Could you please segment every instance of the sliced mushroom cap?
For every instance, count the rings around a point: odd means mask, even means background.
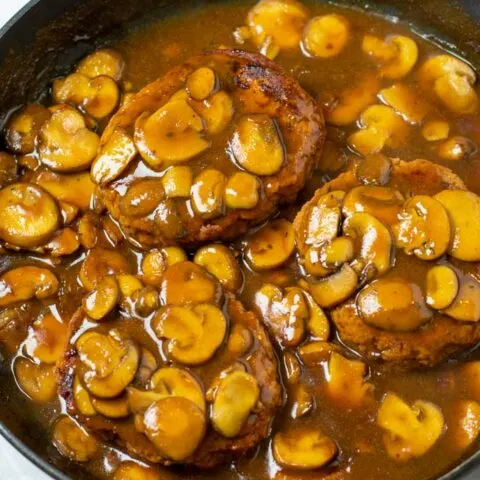
[[[478,108],[478,97],[474,88],[476,77],[474,70],[464,62],[451,55],[444,54],[432,57],[425,62],[419,71],[419,79],[424,88],[429,90],[433,89],[442,102],[451,110],[459,114],[472,113]]]
[[[117,128],[102,149],[100,153],[93,162],[91,168],[91,175],[96,184],[105,185],[118,178],[136,156],[137,152],[133,139],[123,129]]]
[[[312,339],[320,341],[327,341],[330,335],[330,325],[328,319],[326,315],[310,294],[302,290],[302,292],[305,298],[309,308],[309,317],[307,321],[307,329]]]
[[[30,248],[40,246],[47,242],[54,234],[60,222],[60,214],[57,205],[52,197],[40,187],[27,183],[16,183],[7,186],[0,190],[0,209],[2,213],[0,217],[0,239],[22,248]]]
[[[83,300],[83,305],[88,316],[94,320],[99,321],[105,317],[116,307],[120,294],[120,290],[115,276],[111,275],[105,277],[98,283],[96,287],[85,296]]]
[[[114,250],[96,247],[89,251],[85,259],[82,264],[79,275],[80,280],[84,288],[89,291],[93,290],[105,276],[110,275],[124,274],[129,273],[130,269],[128,261],[120,252]]]
[[[116,51],[112,49],[98,49],[83,59],[79,64],[77,68],[77,71],[91,78],[94,78],[100,76],[108,76],[116,81],[120,81],[125,68],[125,62],[120,54]]]
[[[97,413],[102,415],[105,417],[113,419],[119,419],[124,418],[130,415],[130,410],[126,395],[118,398],[105,400],[105,399],[92,398],[91,401],[94,408]]]
[[[353,239],[349,237],[338,237],[321,247],[319,254],[319,259],[322,265],[327,269],[335,269],[352,260],[355,254],[355,243]]]
[[[64,228],[55,234],[55,235],[45,246],[45,250],[53,257],[58,257],[67,256],[77,251],[80,246],[79,238],[76,232],[70,228]]]
[[[463,275],[459,280],[459,289],[456,297],[452,304],[443,312],[458,321],[471,322],[478,322],[480,319],[480,284],[476,279],[469,275]]]
[[[473,444],[480,434],[480,403],[470,400],[457,400],[453,406],[451,416],[451,420],[448,424],[448,435],[453,442],[454,447],[460,450],[465,450]]]
[[[245,172],[237,172],[228,179],[225,190],[225,202],[227,207],[233,209],[252,209],[258,204],[260,197],[259,191],[260,187],[260,180],[255,176]]]
[[[385,185],[389,181],[392,168],[392,161],[386,156],[377,152],[377,154],[366,156],[357,167],[356,172],[357,179],[363,184],[370,185]]]
[[[287,382],[291,385],[297,384],[300,380],[301,375],[302,373],[302,369],[300,363],[295,354],[289,351],[285,351],[283,354],[283,364],[285,375]]]
[[[389,37],[384,41],[370,35],[364,37],[362,47],[364,52],[382,64],[380,72],[382,76],[392,79],[398,79],[407,75],[413,69],[418,57],[418,48],[414,40],[404,36],[398,35],[394,35]]]
[[[193,402],[187,398],[179,397],[167,397],[153,403],[145,413],[143,420],[145,433],[162,455],[175,461],[181,461],[186,459],[194,452],[201,442],[206,432],[206,420],[204,412]]]
[[[35,148],[35,144],[41,128],[46,121],[50,118],[51,114],[47,108],[39,104],[31,104],[24,107],[10,117],[6,126],[5,133],[5,139],[8,149],[13,152],[19,154],[28,154],[33,152]]]
[[[53,431],[53,435],[52,442],[60,453],[71,460],[78,462],[88,462],[98,453],[99,445],[96,439],[89,434],[74,421],[70,417],[62,416],[55,424]]]
[[[202,102],[194,101],[190,101],[189,103],[194,110],[202,117],[206,125],[206,129],[209,134],[215,135],[225,130],[232,120],[234,113],[234,106],[232,98],[224,91],[220,91]]]
[[[73,388],[73,398],[76,409],[84,416],[94,416],[97,412],[93,406],[91,396],[82,384],[77,374],[74,379]]]
[[[308,217],[308,223],[305,234],[305,243],[308,245],[321,245],[334,239],[337,235],[340,227],[341,218],[341,210],[345,194],[343,191],[332,191],[320,197],[316,205],[311,208]]]
[[[432,313],[425,303],[421,289],[416,285],[399,278],[381,278],[369,284],[358,294],[356,302],[357,310],[364,322],[371,326],[388,331],[414,331],[432,319]]]
[[[156,210],[165,198],[165,194],[163,186],[162,180],[158,178],[143,178],[135,181],[129,186],[125,194],[121,198],[118,206],[122,215],[139,218],[147,216]]]
[[[217,77],[215,71],[208,67],[200,67],[189,75],[186,82],[186,87],[189,94],[193,100],[202,101],[208,98],[215,90],[217,83]]]
[[[459,290],[459,281],[457,275],[453,269],[445,265],[437,265],[428,270],[426,281],[426,303],[437,310],[441,310],[447,308],[454,302]]]
[[[336,405],[341,405],[346,408],[357,408],[366,402],[372,394],[373,389],[373,385],[366,381],[366,377],[368,373],[368,367],[362,361],[356,360],[350,360],[335,352],[331,352],[328,364],[328,368],[326,376],[327,380],[327,389],[328,395],[332,398]]]
[[[52,314],[48,313],[34,321],[30,330],[29,335],[25,343],[25,349],[27,354],[38,361],[47,364],[55,364],[62,355],[67,337],[67,325],[59,320]]]
[[[143,280],[147,283],[153,285],[160,285],[164,274],[168,267],[180,262],[187,261],[186,253],[180,247],[166,247],[159,250],[152,250],[142,257],[141,269],[143,274]]]
[[[397,83],[389,87],[382,89],[379,93],[379,98],[385,103],[390,106],[409,123],[415,125],[421,124],[428,111],[428,107],[414,92],[414,91],[402,83]]]
[[[433,197],[440,202],[447,211],[451,226],[452,231],[452,235],[448,251],[451,256],[466,261],[480,261],[480,243],[475,240],[480,237],[480,197],[472,192],[457,190],[444,190]]]
[[[349,39],[350,34],[349,29],[349,22],[345,17],[335,14],[329,14],[323,16],[315,17],[309,22],[304,31],[303,45],[309,54],[315,57],[327,58],[336,56],[342,51]]]
[[[247,24],[250,28],[253,36],[253,39],[257,45],[263,44],[266,39],[271,37],[273,41],[279,48],[286,49],[296,48],[300,42],[303,29],[308,19],[308,13],[304,6],[299,2],[295,0],[260,0],[249,12],[247,18]]]
[[[269,284],[265,284],[255,293],[255,303],[260,313],[264,323],[272,330],[277,340],[285,346],[297,346],[303,339],[306,332],[306,323],[310,316],[309,308],[304,295],[301,289],[294,287],[285,289],[285,293],[275,285]]]
[[[406,202],[404,209],[399,215],[399,223],[393,227],[393,231],[396,238],[396,243],[397,247],[404,248],[407,253],[413,253],[419,258],[423,260],[434,260],[445,254],[449,246],[451,237],[450,232],[451,230],[449,217],[442,203],[434,198],[421,195],[423,196],[415,196]]]
[[[63,172],[69,172],[83,170],[89,167],[96,156],[99,143],[99,138],[97,134],[89,130],[86,126],[84,117],[77,111],[68,107],[64,107],[56,110],[48,121],[46,121],[41,130],[39,140],[39,153],[41,162],[53,170]]]
[[[113,480],[161,480],[164,478],[155,470],[151,467],[146,467],[130,461],[123,461],[120,465],[115,471],[113,476]]]
[[[162,178],[162,181],[166,196],[170,198],[188,198],[190,195],[191,188],[193,181],[193,172],[191,168],[187,166],[171,166],[165,173]]]
[[[204,129],[203,121],[192,108],[185,99],[173,99],[151,115],[145,113],[138,118],[135,127],[135,143],[139,152],[144,160],[153,168],[160,168],[164,163],[173,164],[186,161],[207,149],[211,144],[200,135]]]
[[[370,278],[384,273],[391,267],[393,242],[391,233],[387,227],[371,214],[365,213],[355,213],[346,219],[343,225],[343,233],[348,236],[352,237],[360,243],[358,247],[358,256],[352,265],[357,272],[364,278]]]
[[[245,372],[239,371],[233,371],[220,380],[219,384],[215,391],[211,414],[211,420],[215,430],[225,437],[230,438],[238,436],[241,432],[249,416],[259,400],[260,390],[256,379],[251,375]]]
[[[183,306],[187,304],[212,303],[217,303],[221,295],[221,288],[219,282],[203,268],[191,262],[183,261],[174,264],[167,269],[164,276],[161,288],[161,299],[163,304]]]
[[[436,151],[439,157],[444,160],[454,162],[471,158],[477,151],[477,147],[473,141],[468,138],[461,136],[454,136],[436,146]]]
[[[236,323],[231,327],[228,339],[227,345],[227,349],[234,357],[239,357],[247,353],[250,349],[254,343],[254,339],[252,331],[245,326],[237,323]]]
[[[269,223],[248,238],[245,250],[245,255],[252,267],[256,270],[268,270],[279,266],[286,262],[294,252],[295,246],[295,236],[293,227],[291,223],[284,219],[278,219]]]
[[[262,176],[276,174],[283,166],[285,159],[283,143],[279,129],[274,120],[265,114],[253,114],[241,116],[237,123],[236,128],[230,144],[230,148],[233,156],[238,165],[251,173]]]
[[[34,402],[40,404],[46,403],[54,399],[56,394],[56,384],[55,365],[37,364],[30,360],[20,357],[14,362],[14,369],[15,379],[20,389]]]
[[[320,468],[330,462],[338,454],[338,449],[334,441],[333,441],[319,430],[312,427],[304,427],[290,430],[286,432],[279,432],[274,436],[272,444],[273,455],[275,459],[281,466],[298,470],[310,470]]]
[[[436,406],[428,402],[420,400],[414,402],[411,407],[393,393],[387,393],[384,397],[377,416],[377,424],[384,429],[384,443],[389,456],[398,461],[406,461],[414,457],[419,457],[423,455],[435,444],[442,434],[444,429],[444,420],[441,410]]]
[[[74,73],[64,78],[58,79],[54,81],[52,91],[55,102],[59,104],[71,104],[79,107],[95,119],[103,119],[112,113],[119,103],[120,97],[120,92],[118,87],[114,80],[107,76],[99,76],[94,78],[90,78],[81,73]]]
[[[56,295],[59,289],[60,284],[55,274],[48,269],[31,266],[25,266],[12,269],[0,276],[0,306],[5,306],[13,303],[32,299],[36,298],[40,300]]]
[[[449,137],[450,127],[447,121],[439,120],[431,120],[433,121],[426,122],[422,128],[422,135],[424,139],[430,142],[433,142],[441,140],[445,140]]]
[[[221,310],[214,305],[200,304],[191,308],[174,306],[160,309],[154,319],[152,325],[157,337],[167,340],[167,352],[174,360],[187,365],[196,365],[204,363],[212,357],[223,342],[226,334],[227,326],[227,321]]]
[[[342,210],[343,215],[347,217],[356,213],[363,212],[368,213],[374,216],[383,223],[390,225],[398,222],[398,215],[401,211],[405,200],[402,194],[394,188],[378,186],[368,186],[355,187],[346,194],[344,200]]]
[[[339,271],[329,276],[314,283],[313,282],[309,283],[309,291],[319,306],[323,308],[331,308],[341,303],[350,297],[356,290],[358,281],[358,277],[354,269],[348,264],[344,264]]]
[[[242,274],[240,266],[231,250],[226,246],[219,244],[212,244],[200,248],[196,253],[194,257],[194,262],[204,268],[211,274],[216,277],[225,288],[233,292],[237,291],[240,287],[242,283]]]
[[[225,190],[227,179],[223,173],[215,169],[205,169],[195,177],[190,193],[192,206],[196,214],[206,219],[211,219],[220,216],[223,211],[223,203]]]

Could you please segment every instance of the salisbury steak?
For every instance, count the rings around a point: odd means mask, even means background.
[[[131,96],[111,119],[101,138],[100,152],[91,169],[93,179],[99,185],[109,212],[119,223],[128,237],[141,245],[191,244],[222,239],[231,239],[247,231],[249,227],[263,221],[275,212],[277,205],[293,201],[304,184],[322,150],[325,130],[321,110],[309,95],[277,65],[260,55],[237,50],[216,50],[193,58]]]
[[[212,467],[254,447],[269,434],[272,420],[281,403],[281,389],[278,379],[276,358],[269,340],[258,319],[229,293],[219,302],[179,306],[178,301],[186,289],[179,293],[164,284],[160,294],[169,304],[159,309],[145,330],[140,327],[139,319],[115,319],[83,332],[88,318],[83,309],[79,309],[70,322],[70,334],[64,355],[58,367],[58,387],[70,414],[89,430],[145,460],[161,464],[184,463],[204,468]],[[184,262],[167,276],[165,283],[187,273],[198,288],[199,282],[213,280],[190,262]],[[155,338],[155,343],[148,334],[147,329]],[[202,291],[207,295],[209,286]]]
[[[429,244],[429,239],[423,238],[414,245],[426,223],[418,223],[433,213],[422,209],[438,206],[431,198],[440,192],[451,191],[465,192],[466,188],[461,179],[448,169],[424,160],[408,162],[393,159],[389,182],[383,186],[368,186],[366,190],[353,190],[361,185],[354,168],[341,175],[318,190],[313,197],[302,209],[295,221],[297,244],[306,272],[306,279],[312,294],[325,308],[331,308],[331,318],[336,327],[341,341],[366,357],[409,367],[434,366],[452,354],[473,346],[480,340],[479,309],[480,294],[479,290],[476,253],[470,249],[466,256],[472,256],[469,263],[457,259],[465,254],[458,250],[458,239],[462,237],[462,225],[458,225],[455,219],[456,213],[449,208],[439,209],[427,233],[437,240],[435,244]],[[458,279],[458,294],[442,305],[435,303],[435,296],[446,283],[441,281],[436,288],[427,282],[427,276],[434,266],[448,267],[447,272]],[[333,250],[327,252],[315,244],[313,232],[329,245],[340,238],[353,249],[344,258],[343,266],[321,263]],[[341,220],[333,215],[337,206],[346,218],[342,227]],[[336,278],[335,289],[325,290],[328,280]],[[415,215],[409,208],[413,201],[417,210]],[[336,224],[343,233],[343,237],[337,237]],[[364,237],[355,239],[363,227]],[[445,193],[435,197],[443,202]],[[441,243],[445,233],[450,241]],[[359,192],[344,196],[342,192]],[[354,241],[347,237],[353,235]]]

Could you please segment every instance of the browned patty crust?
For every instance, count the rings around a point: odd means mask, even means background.
[[[341,341],[369,359],[395,363],[409,368],[437,365],[451,355],[474,345],[480,340],[480,324],[461,322],[436,312],[431,321],[416,331],[406,332],[393,332],[383,330],[367,325],[357,313],[355,297],[351,297],[348,301],[331,311],[331,318],[337,330]],[[389,185],[398,189],[407,198],[414,195],[433,195],[444,189],[456,189],[467,190],[461,179],[449,169],[424,160],[408,162],[394,159],[392,174]],[[354,171],[348,171],[329,182],[317,191],[314,196],[302,209],[295,220],[298,249],[305,253],[306,249],[302,233],[305,229],[309,210],[321,196],[330,191],[337,190],[347,191],[359,184]]]
[[[325,135],[323,114],[315,101],[280,67],[262,55],[236,50],[216,50],[193,58],[142,89],[112,117],[101,139],[101,148],[107,143],[116,128],[122,128],[132,134],[136,119],[145,112],[154,112],[165,104],[172,95],[185,86],[186,78],[200,66],[209,66],[222,76],[229,78],[228,91],[241,113],[264,113],[276,120],[282,133],[285,149],[285,162],[276,174],[262,177],[263,191],[257,205],[251,209],[229,210],[223,215],[211,220],[203,219],[180,206],[178,213],[184,225],[183,233],[175,238],[169,238],[149,217],[137,218],[123,215],[119,207],[121,197],[114,187],[127,184],[133,180],[132,167],[120,178],[101,189],[108,210],[119,223],[129,237],[143,245],[153,245],[160,246],[178,243],[184,245],[223,239],[232,239],[247,231],[250,226],[260,223],[275,212],[277,205],[294,201],[321,154]],[[202,168],[208,168],[208,161]]]
[[[277,361],[270,340],[255,314],[246,310],[232,294],[226,293],[226,310],[228,314],[231,328],[236,324],[247,327],[255,337],[255,344],[247,355],[240,360],[248,367],[250,373],[256,378],[260,391],[261,408],[252,413],[248,421],[239,435],[233,438],[223,437],[210,426],[201,444],[190,458],[184,459],[181,463],[193,465],[202,468],[210,468],[229,460],[236,455],[250,450],[269,435],[271,424],[276,413],[282,402],[282,394],[277,371]],[[76,408],[73,396],[73,384],[78,356],[75,346],[70,343],[70,339],[74,336],[83,323],[85,316],[83,309],[79,309],[72,318],[69,327],[69,339],[63,356],[58,365],[58,393],[65,399],[68,412],[90,431],[99,435],[105,440],[112,442],[141,458],[153,462],[167,465],[173,462],[163,457],[145,435],[137,431],[131,421],[112,421],[99,415],[92,417],[86,417],[80,414]],[[230,355],[230,353],[220,351],[218,361],[222,362],[222,355]],[[208,369],[208,365],[199,367]],[[206,391],[210,385],[204,385]],[[191,372],[196,373],[194,367]]]

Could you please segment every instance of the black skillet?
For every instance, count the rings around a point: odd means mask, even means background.
[[[122,34],[127,28],[152,16],[160,17],[171,14],[174,10],[219,0],[31,0],[0,32],[0,126],[11,110],[20,105],[39,98],[53,78],[67,71],[76,61],[94,48]],[[480,71],[480,0],[341,0],[337,3],[356,5],[376,12],[396,16],[403,22],[410,22],[415,30],[465,57]],[[24,412],[31,408],[30,403],[20,401],[17,396],[13,402],[10,396],[12,377],[8,367],[0,358],[0,432],[9,442],[47,474],[58,480],[81,480],[94,479],[79,467],[61,458],[51,444],[45,432],[32,422]],[[480,451],[446,474],[438,480],[480,480]]]

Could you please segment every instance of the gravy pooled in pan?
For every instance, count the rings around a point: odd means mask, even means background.
[[[256,2],[221,3],[185,11],[131,32],[117,44],[91,50],[65,76],[54,80],[44,102],[21,106],[10,116],[3,131],[5,148],[0,155],[0,351],[10,373],[1,385],[15,404],[23,405],[28,421],[48,434],[56,462],[71,461],[93,478],[121,480],[219,479],[326,480],[425,480],[439,477],[478,449],[480,432],[480,357],[475,348],[480,340],[480,154],[480,122],[477,75],[468,62],[429,43],[406,28],[360,11],[291,0],[263,0]]]

